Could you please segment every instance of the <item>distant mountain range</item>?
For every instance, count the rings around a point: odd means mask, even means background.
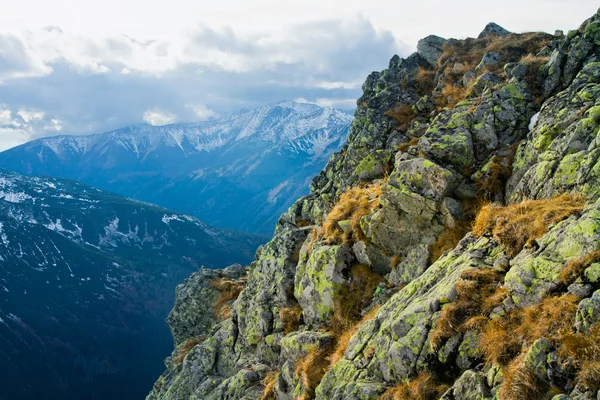
[[[235,262],[250,263],[256,248],[265,241],[263,236],[214,229],[193,217],[102,191],[74,181],[51,178],[27,177],[0,169],[0,375],[3,383],[0,387],[0,399],[59,398],[86,399],[141,399],[163,368],[161,360],[172,350],[172,338],[164,320],[173,303],[174,287],[202,264],[213,268],[222,267]]]
[[[197,216],[211,225],[260,233],[271,233],[277,218],[296,198],[308,192],[310,180],[323,168],[331,154],[340,148],[346,140],[352,116],[345,112],[315,105],[285,101],[252,110],[244,110],[195,123],[175,124],[160,127],[136,125],[101,134],[86,136],[62,136],[40,139],[0,153],[0,166],[25,174],[44,175],[75,179],[100,188]]]

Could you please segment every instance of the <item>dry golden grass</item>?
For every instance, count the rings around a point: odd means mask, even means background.
[[[376,314],[380,307],[381,306],[376,306],[371,309],[363,316],[361,320],[342,333],[338,338],[336,342],[336,346],[333,352],[329,358],[330,365],[329,368],[333,368],[338,361],[342,358],[347,348],[348,344],[350,340],[362,325],[373,318]],[[375,350],[372,346],[370,349],[371,354]],[[369,349],[365,350],[365,356],[367,356],[367,352]]]
[[[451,57],[454,62],[459,62],[466,65],[478,65],[483,57],[484,54],[490,52],[499,52],[503,58],[502,64],[519,61],[523,57],[529,54],[538,54],[552,39],[552,35],[536,32],[517,34],[512,34],[505,36],[495,36],[482,39],[477,39],[469,38],[465,40],[455,41],[448,43],[444,46],[443,52],[438,62],[441,68]]]
[[[279,371],[270,371],[265,377],[262,381],[262,385],[265,387],[261,395],[260,400],[276,400],[275,386],[277,379],[279,375]]]
[[[479,192],[480,198],[491,200],[496,193],[503,191],[505,184],[512,174],[513,155],[516,147],[510,147],[510,155],[506,156],[500,156],[496,155],[492,158],[491,162],[487,164],[485,169],[478,178],[475,184]]]
[[[312,235],[315,242],[323,238],[327,244],[338,244],[345,243],[351,245],[359,240],[365,239],[364,234],[360,226],[360,220],[367,215],[373,210],[380,208],[379,200],[382,194],[381,189],[381,184],[374,183],[364,187],[357,187],[351,188],[342,194],[337,202],[327,216],[322,228],[316,235]],[[351,224],[348,232],[344,232],[341,228],[338,223],[345,220],[350,220]]]
[[[416,88],[419,95],[423,96],[427,94],[432,91],[435,87],[435,82],[434,80],[436,72],[433,70],[428,70],[420,66],[415,77]]]
[[[362,318],[361,313],[371,302],[373,295],[379,284],[385,280],[378,274],[372,271],[370,267],[361,264],[357,264],[352,266],[350,273],[350,280],[349,285],[338,294],[334,299],[334,311],[331,320],[331,330],[337,338],[344,332],[350,329]]]
[[[402,258],[403,257],[395,255],[397,256],[392,256],[390,259],[390,261],[389,265],[390,269],[395,270],[398,266],[402,260]]]
[[[303,313],[302,308],[298,305],[294,305],[296,306],[290,307],[282,308],[279,313],[280,318],[283,322],[284,332],[286,335],[292,332],[297,330],[300,325],[302,318]]]
[[[295,375],[302,383],[303,392],[300,398],[304,400],[313,399],[315,395],[315,390],[323,377],[329,368],[329,356],[332,349],[328,347],[322,348],[316,345],[310,347],[306,356],[298,362],[295,371]]]
[[[173,357],[173,362],[177,365],[182,363],[184,359],[190,352],[195,346],[201,343],[205,340],[205,336],[200,336],[202,337],[197,337],[186,339],[183,343],[178,349],[178,353]]]
[[[434,375],[428,372],[422,372],[417,377],[402,384],[388,389],[380,398],[382,400],[435,400],[440,398],[449,387],[446,385],[439,382]]]
[[[575,281],[579,277],[583,274],[584,270],[588,267],[593,263],[600,261],[600,250],[596,250],[577,258],[572,260],[567,263],[564,267],[560,274],[559,278],[561,282],[565,285],[569,285]]]
[[[506,368],[504,370],[504,380],[500,390],[500,398],[503,400],[534,400],[549,399],[560,392],[555,389],[550,387],[548,383],[544,380],[539,378],[535,373],[526,367],[523,361],[525,353],[523,353]]]
[[[416,145],[419,141],[419,139],[418,137],[414,137],[409,140],[398,145],[398,151],[405,152],[411,147]]]
[[[544,235],[550,226],[557,223],[582,210],[586,203],[585,197],[577,194],[564,194],[554,198],[541,200],[530,200],[509,205],[504,207],[488,204],[482,207],[475,220],[473,231],[476,236],[481,236],[486,233],[491,233],[496,240],[503,245],[509,255],[514,256],[519,253],[526,244],[530,244],[536,239]]]
[[[213,306],[213,310],[216,315],[223,319],[229,318],[231,314],[231,302],[234,301],[245,287],[246,281],[245,277],[236,281],[222,278],[218,278],[211,282],[210,286],[218,291],[218,296],[217,300]]]
[[[600,389],[600,324],[595,324],[590,328],[589,332],[575,333],[571,332],[567,332],[562,335],[558,352],[561,356],[566,358],[577,367],[576,382],[594,393]]]
[[[397,130],[401,132],[405,132],[408,130],[409,124],[415,117],[415,112],[411,105],[401,104],[396,106],[393,110],[388,110],[383,114],[394,119],[398,123]]]
[[[501,285],[503,275],[490,269],[470,269],[463,272],[461,279],[456,285],[456,301],[444,306],[435,326],[430,335],[430,344],[433,349],[437,349],[449,338],[456,334],[465,332],[477,326],[481,326],[482,321],[479,317],[487,317],[491,311],[503,301],[505,292]]]
[[[462,101],[466,99],[472,89],[472,84],[466,87],[462,86],[456,86],[451,83],[447,83],[442,89],[441,93],[439,95],[435,100],[438,107],[442,108],[446,107],[449,108],[453,108],[457,104]]]
[[[435,243],[431,246],[430,263],[437,261],[442,255],[446,251],[454,249],[462,238],[471,230],[471,223],[467,221],[458,221],[453,228],[446,227],[445,231],[439,236]]]
[[[504,317],[490,320],[481,333],[480,346],[487,362],[502,365],[506,365],[511,361],[525,348],[536,340],[543,337],[554,343],[559,343],[563,335],[569,332],[572,326],[579,299],[571,295],[564,295],[560,296],[551,296],[547,297],[537,304],[523,309],[517,309]]]

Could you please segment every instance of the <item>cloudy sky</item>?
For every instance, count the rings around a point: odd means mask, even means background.
[[[298,100],[347,109],[353,109],[362,83],[369,72],[384,69],[393,54],[405,56],[414,51],[418,39],[429,34],[460,38],[477,35],[488,21],[494,21],[514,32],[537,30],[573,29],[597,10],[597,0],[505,0],[488,5],[480,0],[409,0],[278,0],[20,0],[5,3],[0,8],[0,150],[43,136],[62,134],[86,134],[106,131],[129,124],[144,122],[160,125],[178,121],[192,121],[243,108],[250,108],[281,100]]]

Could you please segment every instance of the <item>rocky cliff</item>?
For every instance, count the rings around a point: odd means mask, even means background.
[[[178,346],[147,399],[542,399],[597,399],[600,386],[600,262],[599,138],[600,124],[600,12],[566,35],[537,33],[512,34],[495,24],[489,24],[477,39],[456,40],[430,36],[418,42],[418,52],[405,59],[393,56],[387,70],[372,73],[366,80],[346,145],[313,181],[310,194],[298,200],[280,219],[272,241],[260,248],[245,280],[224,271],[219,276],[201,270],[178,288],[178,305],[169,318]],[[225,313],[217,306],[234,298]]]

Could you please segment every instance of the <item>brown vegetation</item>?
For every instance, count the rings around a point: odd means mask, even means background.
[[[223,319],[229,318],[231,314],[231,302],[237,299],[242,290],[245,289],[246,279],[245,277],[235,281],[230,279],[218,278],[211,282],[210,286],[217,290],[218,294],[218,298],[213,306],[213,310],[216,315]]]
[[[338,361],[342,358],[347,348],[348,344],[350,340],[362,325],[373,318],[376,314],[380,307],[381,306],[377,306],[372,308],[359,321],[355,323],[342,333],[337,339],[335,348],[329,359],[330,364],[329,368],[333,368]],[[365,356],[368,351],[373,352],[375,348],[371,347],[365,351]]]
[[[292,332],[297,330],[301,323],[303,313],[302,308],[298,305],[294,305],[296,306],[283,308],[279,311],[279,316],[283,323],[284,333],[286,335]]]
[[[265,377],[262,381],[262,385],[265,387],[261,395],[260,400],[276,400],[275,385],[279,376],[279,371],[270,371]]]
[[[435,87],[435,82],[434,80],[436,72],[433,70],[428,70],[422,67],[419,67],[416,75],[415,80],[417,92],[419,96],[423,96],[427,94],[432,91]]]
[[[178,348],[178,352],[173,358],[173,362],[177,365],[182,363],[184,359],[190,352],[195,346],[201,343],[205,340],[205,335],[200,337],[195,337],[186,339]]]
[[[568,285],[574,282],[584,271],[588,267],[593,263],[600,261],[600,250],[596,250],[577,258],[572,260],[568,262],[562,270],[559,277],[562,284]]]
[[[338,244],[345,243],[351,245],[357,241],[365,238],[364,234],[360,226],[361,219],[372,211],[380,208],[379,200],[382,194],[381,189],[381,184],[374,183],[364,187],[357,187],[351,188],[341,195],[339,199],[327,216],[322,228],[320,232],[313,236],[313,240],[316,241],[322,238],[329,244]],[[350,220],[350,228],[345,232],[339,225],[339,221]]]
[[[498,192],[502,192],[507,181],[512,174],[512,166],[515,148],[509,148],[509,155],[504,156],[494,155],[489,163],[483,169],[475,184],[479,192],[480,198],[491,200]]]
[[[379,284],[385,280],[378,274],[372,271],[370,267],[360,264],[356,264],[351,268],[349,285],[338,294],[334,300],[334,312],[331,318],[331,328],[334,334],[337,336],[351,328],[355,323],[361,319],[361,313],[371,302],[373,295]]]
[[[437,349],[444,341],[458,333],[463,333],[470,329],[481,324],[481,317],[487,317],[491,311],[505,299],[505,290],[500,286],[503,279],[502,274],[490,269],[470,269],[463,272],[461,279],[456,285],[456,301],[444,306],[434,328],[431,333],[430,339],[432,348]]]
[[[316,388],[329,368],[329,356],[331,352],[331,347],[325,347],[323,348],[316,345],[310,347],[306,356],[298,362],[295,372],[295,376],[301,380],[303,392],[299,400],[306,400],[314,398]]]
[[[498,52],[503,58],[502,63],[515,62],[520,61],[521,58],[531,53],[536,54],[544,48],[552,39],[552,35],[535,32],[532,33],[512,34],[505,36],[494,36],[482,39],[477,39],[469,38],[465,40],[459,40],[451,41],[445,45],[442,55],[439,60],[439,67],[443,66],[451,57],[454,62],[459,62],[466,65],[478,65],[482,59],[484,54],[491,52]]]
[[[392,110],[388,110],[383,114],[394,119],[398,123],[397,130],[401,132],[405,132],[408,130],[409,124],[415,117],[415,112],[412,106],[404,104],[399,104]]]
[[[466,99],[472,89],[472,85],[466,86],[457,86],[452,83],[447,83],[442,89],[440,94],[436,99],[436,103],[438,107],[442,108],[446,107],[449,108],[453,108],[457,104]]]
[[[561,337],[561,345],[559,349],[559,354],[564,357],[568,357],[578,369],[576,376],[576,382],[594,393],[600,389],[600,324],[595,324],[588,331],[579,333],[567,332]]]
[[[560,296],[551,296],[547,297],[537,304],[526,308],[513,311],[503,318],[492,319],[481,333],[480,346],[488,362],[502,365],[506,365],[518,355],[523,349],[528,347],[536,340],[543,337],[552,342],[558,342],[563,334],[568,332],[571,328],[579,299],[571,295],[564,295]]]
[[[446,251],[454,249],[462,238],[471,230],[471,223],[467,221],[459,221],[452,227],[446,227],[445,231],[439,236],[435,243],[431,246],[430,263],[437,261],[442,255]]]
[[[418,143],[420,138],[416,137],[412,137],[411,139],[398,145],[398,151],[405,152],[411,147],[417,144]]]
[[[439,399],[448,388],[448,386],[440,383],[435,376],[428,372],[422,372],[417,377],[402,384],[388,389],[380,398],[382,400],[434,400]]]
[[[481,236],[486,233],[491,233],[496,240],[503,245],[509,255],[513,256],[519,253],[524,246],[531,243],[545,234],[551,225],[555,224],[580,211],[584,208],[586,201],[585,197],[577,194],[564,194],[554,198],[541,200],[530,200],[509,205],[504,207],[491,204],[483,206],[476,217],[473,229],[474,235]]]

